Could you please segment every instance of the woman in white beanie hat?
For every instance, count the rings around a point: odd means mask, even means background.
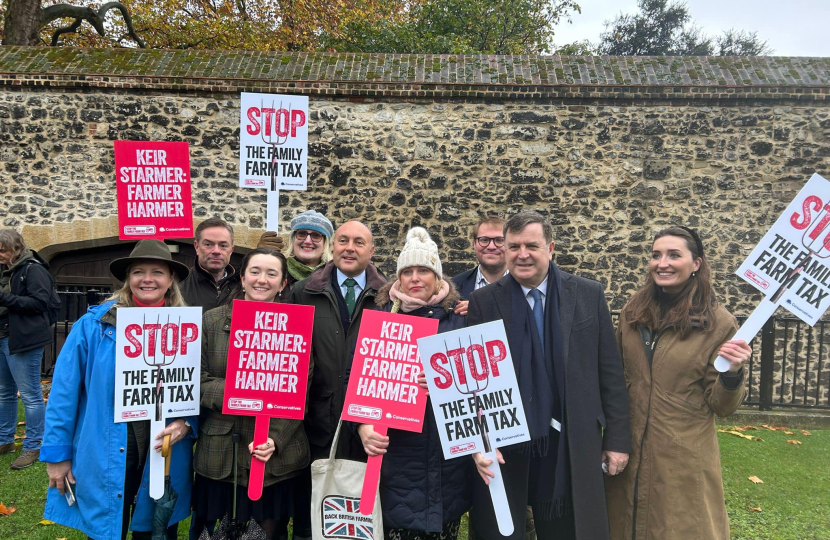
[[[370,424],[359,425],[358,430],[365,451],[369,456],[385,454],[381,470],[380,492],[386,538],[390,540],[453,540],[457,538],[461,516],[471,507],[469,482],[475,471],[469,459],[444,460],[439,436],[431,405],[427,405],[423,432],[419,433],[390,429],[387,436],[379,436]],[[377,294],[376,303],[383,311],[438,319],[438,334],[466,326],[466,318],[455,314],[453,310],[460,297],[451,281],[444,280],[437,246],[424,228],[416,227],[408,231],[405,245],[398,258],[396,281],[387,283]]]

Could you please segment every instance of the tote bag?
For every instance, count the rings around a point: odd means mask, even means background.
[[[376,497],[374,509],[371,516],[365,516],[359,512],[360,498],[366,467],[365,463],[335,458],[342,421],[340,421],[333,440],[329,458],[314,461],[311,466],[312,486],[312,540],[344,539],[349,540],[383,540],[384,536],[379,491]]]

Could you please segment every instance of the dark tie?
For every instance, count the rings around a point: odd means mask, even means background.
[[[529,296],[534,299],[533,314],[542,347],[542,351],[544,354],[544,310],[542,302],[542,294],[538,289],[534,288],[529,291]]]
[[[342,283],[347,287],[347,292],[344,299],[350,318],[355,308],[355,287],[358,283],[352,278],[348,278]]]

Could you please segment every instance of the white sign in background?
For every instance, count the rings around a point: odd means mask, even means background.
[[[780,304],[810,325],[814,325],[830,305],[830,210],[830,182],[815,173],[738,269],[737,275],[771,298],[786,283],[786,290],[780,295]]]
[[[780,305],[810,325],[814,325],[830,306],[830,182],[815,173],[789,205],[737,270],[737,275],[765,294],[765,297],[737,332],[733,339],[751,340]],[[715,365],[719,371],[726,371],[730,364],[725,358],[717,357]]]
[[[155,436],[165,428],[167,418],[199,415],[202,311],[200,307],[178,307],[174,308],[119,308],[117,313],[115,377],[115,422],[151,421],[151,448],[156,443]],[[164,459],[160,453],[149,451],[150,479],[150,495],[157,499],[164,493]]]
[[[419,339],[418,348],[430,393],[430,400],[446,460],[479,452],[492,461],[489,468],[495,475],[489,485],[500,533],[505,536],[512,534],[513,524],[495,449],[531,440],[503,322],[496,321]]]
[[[239,186],[243,188],[267,188],[266,229],[277,232],[279,217],[279,190],[306,190],[308,177],[307,160],[308,145],[309,101],[307,96],[273,94],[241,93]]]

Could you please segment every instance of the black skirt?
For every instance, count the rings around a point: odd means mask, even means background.
[[[270,519],[288,518],[293,513],[293,495],[294,479],[292,478],[263,488],[262,497],[256,501],[250,500],[247,493],[248,488],[243,486],[237,486],[237,520],[244,522],[253,519],[258,522]],[[233,502],[233,483],[214,480],[203,476],[197,473],[195,477],[195,483],[192,496],[192,504],[195,514],[202,519],[209,522],[220,520],[226,514],[231,518]]]

